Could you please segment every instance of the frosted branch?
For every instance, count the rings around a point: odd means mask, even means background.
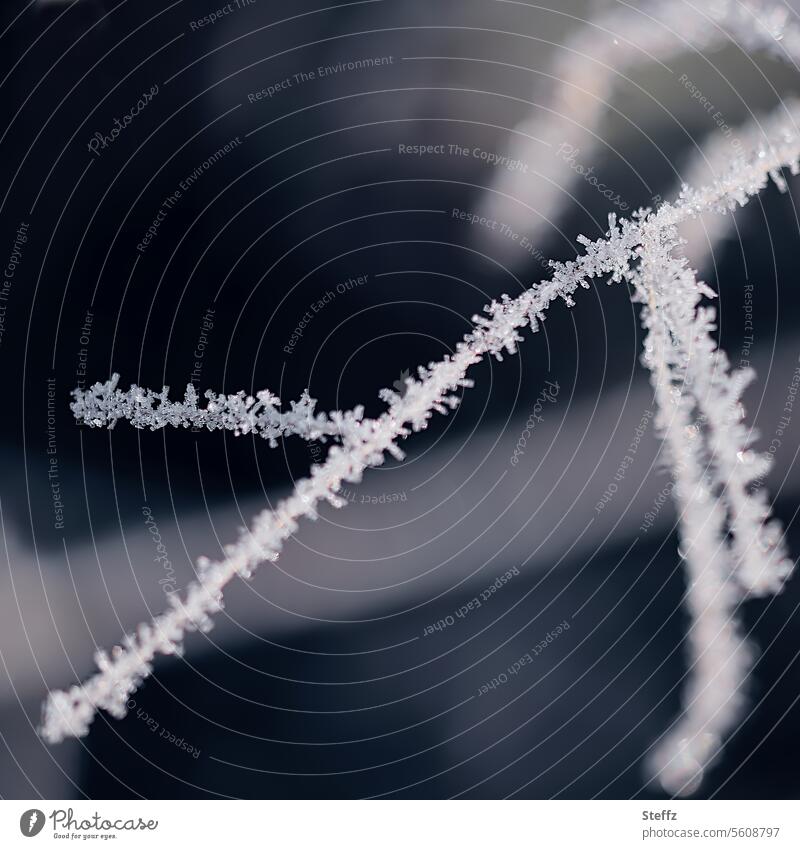
[[[659,409],[659,425],[673,474],[673,495],[679,516],[681,543],[679,550],[685,561],[687,590],[685,600],[691,620],[688,636],[689,680],[683,695],[683,711],[676,725],[661,741],[649,760],[652,772],[669,792],[685,796],[698,788],[705,771],[719,751],[724,737],[738,719],[745,701],[743,691],[752,660],[752,651],[740,634],[736,612],[741,595],[730,577],[730,555],[723,542],[726,519],[725,511],[715,497],[704,473],[706,457],[695,421],[693,400],[676,387],[669,364],[673,356],[670,336],[664,323],[654,318],[656,311],[650,311],[645,321],[648,328],[645,361],[652,370],[653,385]]]
[[[114,373],[109,381],[94,384],[87,390],[75,389],[72,393],[74,400],[70,406],[77,421],[92,427],[113,427],[121,419],[129,421],[135,428],[157,430],[169,426],[177,428],[203,428],[213,431],[219,429],[232,431],[237,435],[253,433],[267,439],[273,448],[279,438],[296,434],[309,441],[338,436],[343,423],[340,412],[332,416],[315,412],[316,400],[311,398],[306,389],[298,401],[291,402],[291,410],[280,411],[281,400],[268,390],[258,391],[254,397],[242,391],[228,395],[215,393],[211,390],[205,391],[206,407],[198,407],[198,395],[192,383],[187,384],[183,401],[170,401],[168,385],[158,392],[132,384],[128,391],[118,390],[119,375]],[[355,421],[363,418],[363,407],[358,407],[346,415]]]
[[[558,50],[547,73],[533,91],[536,110],[516,128],[508,158],[531,164],[532,175],[523,179],[516,172],[499,169],[482,215],[502,220],[536,244],[541,229],[548,229],[574,199],[569,187],[579,179],[557,152],[567,144],[584,168],[597,161],[601,138],[597,132],[617,89],[637,67],[655,63],[667,63],[686,52],[718,49],[734,42],[746,50],[767,52],[778,59],[796,65],[800,63],[800,28],[786,7],[767,0],[715,0],[693,4],[687,0],[656,0],[634,8],[626,3],[603,12],[575,32]]]
[[[782,138],[785,133],[795,131],[800,124],[800,102],[795,98],[786,98],[779,107],[767,114],[756,116],[734,130],[740,152],[756,149],[760,146],[768,147],[773,139]],[[732,231],[732,216],[700,215],[684,223],[679,229],[679,234],[686,243],[682,250],[695,268],[701,270],[711,269],[714,248]],[[700,185],[726,172],[730,167],[731,160],[737,156],[729,140],[723,133],[711,133],[702,147],[693,151],[686,168],[686,182],[690,185]]]

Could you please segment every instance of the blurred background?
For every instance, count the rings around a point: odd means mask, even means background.
[[[581,292],[574,310],[555,304],[540,334],[528,335],[519,356],[479,364],[460,408],[408,442],[406,460],[388,462],[345,493],[350,505],[303,527],[279,561],[231,588],[214,631],[188,638],[184,659],[161,660],[124,721],[99,717],[87,738],[48,748],[35,734],[43,695],[88,674],[95,647],[110,646],[190,582],[198,555],[214,556],[258,512],[324,458],[327,445],[290,440],[273,450],[262,440],[223,433],[86,429],[71,419],[69,392],[120,372],[122,385],[225,391],[272,389],[287,403],[307,388],[323,409],[383,409],[377,391],[452,350],[486,302],[549,276],[548,260],[574,257],[579,234],[602,236],[608,218],[673,197],[705,138],[737,139],[735,127],[800,91],[800,70],[770,51],[747,53],[721,30],[698,49],[675,31],[673,53],[631,49],[630,36],[585,23],[598,14],[627,15],[647,29],[664,3],[363,0],[356,2],[124,2],[31,0],[0,7],[0,73],[5,119],[0,127],[3,402],[0,492],[0,795],[7,798],[226,797],[659,797],[642,772],[642,761],[678,711],[685,672],[683,582],[665,470],[652,426],[653,397],[641,365],[638,310],[621,284]],[[796,553],[800,422],[779,425],[799,361],[796,197],[771,188],[728,222],[728,236],[709,251],[690,243],[720,297],[720,340],[736,366],[746,353],[759,374],[747,409],[767,448],[781,426],[781,442],[768,485]],[[796,577],[779,597],[747,603],[741,617],[760,651],[751,686],[751,707],[698,796],[796,798],[800,780],[789,754],[800,730],[800,593]],[[574,66],[610,81],[597,127],[578,99],[561,107],[549,97]],[[506,672],[518,659],[544,644],[516,676]],[[148,509],[167,554],[156,550]],[[576,163],[597,179],[576,178]]]

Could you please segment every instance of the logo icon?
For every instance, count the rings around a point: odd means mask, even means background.
[[[20,828],[21,832],[24,836],[33,837],[40,833],[45,824],[45,817],[44,812],[36,808],[25,811],[20,818]]]

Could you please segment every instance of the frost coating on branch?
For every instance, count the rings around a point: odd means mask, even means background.
[[[657,420],[673,471],[683,553],[687,569],[686,602],[692,621],[688,637],[689,671],[682,715],[653,753],[650,765],[666,790],[676,794],[694,793],[741,713],[752,652],[739,633],[735,609],[744,597],[778,592],[792,568],[777,521],[771,521],[764,491],[752,489],[770,467],[767,458],[755,456],[749,447],[755,436],[743,423],[742,393],[753,376],[749,369],[732,372],[726,354],[718,350],[713,337],[715,312],[700,299],[715,296],[675,254],[681,245],[676,227],[691,217],[679,213],[726,212],[762,188],[768,174],[782,191],[786,186],[778,166],[784,162],[797,174],[797,124],[782,111],[771,123],[772,142],[755,146],[749,157],[740,157],[728,166],[719,182],[702,191],[684,190],[677,205],[666,205],[640,223],[633,254],[640,264],[613,271],[606,255],[610,243],[628,244],[635,226],[610,219],[610,237],[600,245],[583,240],[589,254],[597,253],[601,261],[592,274],[609,272],[634,284],[637,298],[645,304],[641,317],[647,332],[643,362],[651,371],[659,411]]]
[[[279,438],[296,434],[309,441],[338,436],[344,422],[343,415],[357,421],[363,417],[363,407],[358,407],[346,414],[335,413],[330,416],[315,412],[316,402],[305,389],[299,401],[291,401],[291,410],[279,411],[281,400],[268,390],[258,391],[254,397],[242,391],[232,395],[218,394],[210,390],[205,391],[206,407],[198,407],[198,396],[192,383],[187,384],[183,401],[170,401],[168,385],[158,392],[132,384],[128,391],[118,390],[119,375],[114,373],[109,381],[96,383],[86,390],[77,389],[72,392],[74,400],[70,406],[77,421],[93,427],[114,427],[118,420],[125,419],[137,428],[155,430],[170,426],[229,430],[238,435],[254,433],[268,440],[274,448]]]
[[[538,107],[532,115],[517,126],[508,155],[512,159],[530,163],[533,176],[522,179],[517,173],[499,168],[482,214],[504,221],[535,243],[541,229],[549,228],[574,200],[569,187],[577,181],[574,169],[567,168],[559,151],[565,143],[583,169],[597,160],[601,139],[597,131],[619,84],[625,81],[632,69],[653,63],[666,63],[687,52],[721,48],[734,42],[748,51],[764,51],[787,63],[800,64],[800,27],[788,7],[764,0],[656,0],[634,8],[626,3],[603,12],[580,28],[557,52],[546,75],[542,75],[533,98]]]
[[[740,395],[751,375],[743,371],[731,374],[725,354],[717,350],[713,338],[713,308],[698,305],[702,296],[710,294],[681,259],[673,257],[680,243],[670,226],[642,245],[640,265],[632,280],[644,305],[641,321],[647,330],[642,361],[650,370],[658,411],[656,421],[674,479],[673,495],[679,517],[680,553],[685,562],[687,588],[685,600],[691,620],[687,641],[689,673],[680,719],[650,757],[652,771],[667,791],[681,796],[695,791],[741,713],[744,700],[743,690],[752,663],[752,651],[741,636],[736,614],[738,604],[747,593],[762,594],[779,591],[792,566],[781,544],[782,532],[775,522],[767,523],[769,512],[762,492],[748,492],[754,475],[765,470],[766,460],[751,458],[746,448],[751,437],[744,426]]]
[[[663,379],[670,385],[669,406],[660,405],[658,424],[673,413],[675,405],[684,404],[689,418],[681,444],[674,442],[670,449],[672,464],[682,465],[684,452],[690,461],[699,456],[699,467],[705,470],[708,490],[724,510],[729,541],[720,536],[718,545],[732,554],[730,571],[745,595],[768,595],[779,591],[792,566],[782,544],[782,529],[768,518],[770,511],[763,491],[752,487],[764,477],[770,466],[767,456],[756,456],[749,448],[756,435],[743,422],[742,392],[755,376],[751,368],[732,371],[726,354],[718,349],[712,334],[716,329],[714,308],[700,305],[702,296],[713,297],[714,293],[698,281],[684,259],[673,256],[680,243],[673,227],[667,227],[654,239],[647,239],[640,249],[640,266],[631,279],[645,305],[641,318],[648,331],[643,362],[651,370],[656,388]],[[665,336],[668,345],[659,344],[656,357],[653,336]]]
[[[679,550],[685,561],[687,590],[685,600],[691,620],[688,636],[689,664],[689,681],[683,696],[684,709],[678,723],[660,742],[650,759],[650,769],[669,793],[687,796],[698,788],[706,770],[720,750],[724,736],[737,721],[745,702],[743,689],[752,664],[752,651],[741,635],[735,611],[742,595],[731,579],[729,553],[721,542],[725,532],[726,512],[715,499],[703,471],[706,458],[696,424],[692,400],[676,388],[668,363],[672,355],[669,334],[664,323],[650,316],[646,320],[648,332],[644,362],[652,371],[652,380],[659,409],[658,421],[673,475],[673,493],[679,517],[681,542]]]
[[[800,123],[800,99],[787,98],[769,114],[756,116],[735,130],[739,145],[739,156],[744,151],[757,149],[759,145],[769,147],[772,139],[780,139],[787,133],[795,132]],[[699,216],[684,223],[679,229],[679,234],[686,242],[682,252],[697,270],[711,269],[714,248],[729,235],[733,227],[732,217],[711,214]],[[727,171],[736,152],[724,134],[712,133],[705,141],[702,147],[692,153],[686,171],[686,182],[690,185],[701,185]],[[786,188],[779,184],[782,191]]]
[[[40,733],[47,742],[56,743],[69,736],[85,736],[98,708],[106,710],[114,717],[124,717],[129,697],[150,673],[155,655],[180,653],[182,640],[188,632],[211,629],[211,616],[222,608],[223,588],[237,576],[249,579],[260,562],[276,560],[287,539],[297,530],[299,518],[315,519],[321,501],[342,508],[347,502],[337,494],[343,482],[358,483],[367,467],[382,465],[386,452],[401,460],[403,455],[396,441],[425,428],[434,411],[444,413],[458,405],[454,391],[472,384],[465,376],[468,368],[488,353],[502,360],[503,352],[514,353],[522,338],[517,329],[529,324],[535,329],[550,303],[560,296],[569,303],[577,284],[567,279],[546,281],[512,300],[508,295],[484,308],[488,316],[474,316],[476,327],[457,347],[455,354],[417,370],[417,378],[407,378],[404,395],[385,388],[380,395],[389,408],[376,419],[363,419],[350,414],[336,414],[341,444],[332,446],[324,462],[312,468],[310,476],[298,482],[292,495],[278,503],[275,510],[263,510],[236,542],[225,547],[223,559],[213,562],[203,557],[198,563],[198,579],[188,586],[184,598],[170,594],[168,609],[150,622],[141,625],[108,654],[100,650],[95,657],[99,671],[81,685],[50,693],[44,705]]]
[[[653,755],[654,770],[670,793],[693,792],[739,715],[751,655],[736,626],[735,607],[748,594],[777,593],[791,568],[777,523],[768,521],[767,499],[750,485],[764,473],[766,463],[753,455],[739,400],[750,374],[730,371],[729,363],[712,338],[714,314],[700,299],[713,296],[675,252],[679,245],[676,227],[711,210],[723,214],[745,204],[771,180],[784,189],[780,168],[799,171],[800,134],[788,125],[767,144],[734,161],[716,183],[697,190],[684,188],[677,201],[621,221],[610,215],[607,235],[594,241],[579,237],[586,251],[574,261],[552,264],[553,276],[513,299],[506,296],[488,306],[452,356],[418,369],[416,378],[407,378],[405,393],[381,390],[388,410],[373,420],[348,412],[332,414],[340,441],[274,510],[264,510],[217,561],[198,560],[198,576],[182,598],[172,594],[166,611],[138,629],[109,654],[97,652],[98,673],[65,692],[51,692],[44,706],[41,734],[50,743],[85,734],[98,708],[123,717],[129,696],[151,672],[155,655],[178,653],[186,633],[211,628],[211,616],[221,608],[224,586],[236,577],[248,578],[262,561],[275,560],[302,518],[316,518],[320,502],[342,507],[347,502],[337,494],[345,481],[357,483],[367,468],[383,463],[386,452],[402,458],[398,440],[425,428],[434,411],[444,413],[458,405],[457,390],[470,385],[466,371],[486,355],[515,354],[523,326],[536,331],[553,301],[561,297],[571,307],[575,291],[598,278],[629,282],[644,305],[642,318],[648,332],[643,362],[650,369],[659,409],[657,420],[673,470],[684,557],[688,575],[686,602],[693,621],[689,635],[691,662],[683,715]],[[115,386],[101,384],[86,408],[102,412],[93,423],[110,425],[123,416],[147,426],[174,423],[157,415],[161,405],[116,416]],[[167,404],[165,391],[151,397]]]

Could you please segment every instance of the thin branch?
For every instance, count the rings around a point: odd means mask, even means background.
[[[267,439],[274,448],[279,438],[296,434],[306,440],[315,440],[338,436],[342,425],[342,414],[315,413],[316,402],[305,389],[298,402],[292,401],[290,410],[280,411],[281,400],[267,389],[257,392],[255,397],[242,391],[228,395],[215,393],[211,390],[205,391],[206,407],[198,407],[198,396],[192,383],[187,384],[183,401],[170,401],[168,385],[158,392],[132,384],[128,391],[118,390],[119,375],[114,373],[108,381],[95,383],[87,390],[75,389],[70,407],[77,421],[92,427],[113,428],[118,420],[128,420],[135,428],[155,430],[170,426],[177,428],[203,428],[213,431],[219,429],[232,431],[237,435],[253,433]],[[357,421],[363,417],[363,407],[359,406],[345,415]]]

